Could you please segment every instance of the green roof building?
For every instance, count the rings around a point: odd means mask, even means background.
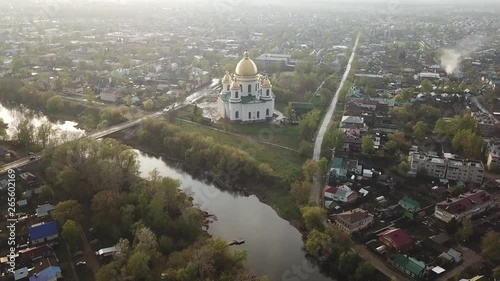
[[[420,210],[420,206],[419,202],[409,197],[405,196],[399,201],[399,205],[405,210],[405,216],[411,219],[413,219],[414,218],[416,213]]]
[[[392,262],[394,266],[404,273],[409,276],[414,280],[421,280],[424,275],[425,275],[426,271],[426,264],[413,258],[409,257],[406,255],[398,254],[393,260]]]

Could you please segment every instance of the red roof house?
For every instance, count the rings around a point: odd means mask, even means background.
[[[397,229],[390,229],[385,231],[378,235],[380,242],[397,252],[407,251],[412,245],[412,240],[406,232],[400,229],[396,228]]]

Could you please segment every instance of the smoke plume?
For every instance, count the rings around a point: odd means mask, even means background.
[[[460,41],[454,49],[444,49],[440,57],[441,65],[446,71],[449,76],[460,69],[460,65],[464,57],[469,56],[483,46],[487,39],[487,35],[475,35],[466,38]]]

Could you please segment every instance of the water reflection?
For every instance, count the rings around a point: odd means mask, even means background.
[[[272,208],[258,200],[256,196],[245,197],[217,189],[214,185],[196,179],[188,174],[165,163],[162,159],[150,156],[137,150],[141,176],[147,177],[153,169],[157,169],[161,175],[180,180],[182,189],[191,193],[195,203],[199,205],[201,209],[209,212],[217,217],[216,221],[209,226],[209,234],[231,241],[235,239],[245,239],[245,244],[237,246],[247,251],[249,266],[260,275],[268,275],[271,280],[290,281],[309,280],[314,281],[333,280],[324,276],[306,260],[302,249],[303,245],[300,233],[287,221],[280,218]]]
[[[62,121],[47,117],[42,113],[38,112],[22,107],[17,106],[13,107],[7,105],[0,104],[0,118],[2,118],[3,122],[8,124],[9,126],[7,133],[10,138],[14,133],[14,128],[19,120],[23,119],[23,117],[31,120],[33,124],[37,127],[46,122],[50,122],[58,132],[74,133],[77,136],[82,135],[86,132],[76,126],[79,125],[75,122],[67,121]]]

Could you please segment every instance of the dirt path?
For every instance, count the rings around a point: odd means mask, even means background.
[[[399,271],[389,265],[383,260],[370,251],[366,246],[362,245],[355,246],[355,250],[364,260],[369,262],[370,264],[389,278],[396,277],[396,280],[401,281],[411,281],[411,279]]]

